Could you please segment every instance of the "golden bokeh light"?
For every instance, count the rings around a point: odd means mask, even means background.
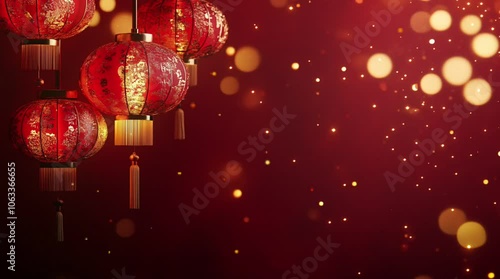
[[[489,274],[487,275],[489,279],[494,279],[495,278],[495,274],[493,272],[489,272],[491,273],[487,273]]]
[[[499,44],[498,39],[495,35],[488,33],[482,33],[475,36],[472,41],[472,49],[474,53],[478,56],[482,58],[490,58],[496,55],[498,51],[499,47]]]
[[[489,184],[489,180],[488,179],[484,179],[483,182],[484,185],[488,185]]]
[[[234,47],[230,46],[229,45],[226,49],[226,55],[230,56],[234,56],[236,52],[236,49]]]
[[[116,6],[116,0],[100,0],[99,2],[99,6],[102,11],[105,12],[111,12],[115,10]]]
[[[116,232],[120,237],[124,238],[128,238],[132,236],[135,232],[135,223],[130,219],[125,218],[120,220],[116,223]]]
[[[439,93],[442,88],[442,83],[441,79],[438,75],[431,73],[427,73],[429,74],[424,75],[421,80],[420,83],[420,87],[421,89],[425,94],[432,95]]]
[[[271,163],[271,161],[269,160],[265,160],[265,165],[270,165]]]
[[[235,189],[233,192],[233,197],[237,199],[241,198],[243,193],[242,190],[238,189]]]
[[[410,25],[413,31],[417,33],[426,33],[430,31],[432,29],[430,23],[430,17],[431,15],[427,12],[423,11],[419,11],[419,12],[414,13],[410,19]]]
[[[487,240],[487,236],[486,231],[482,225],[476,222],[466,222],[460,226],[457,232],[457,240],[461,246],[468,249],[472,249],[480,247],[485,244]]]
[[[110,25],[111,32],[114,34],[125,33],[129,33],[131,32],[132,24],[132,14],[129,12],[120,12],[115,15],[112,19]]]
[[[298,70],[300,67],[299,63],[295,62],[291,64],[291,68],[294,70]]]
[[[445,31],[450,28],[452,23],[452,18],[448,11],[442,10],[438,10],[433,13],[432,14],[429,19],[430,26],[436,31]]]
[[[467,83],[470,79],[472,75],[472,66],[470,62],[466,58],[457,56],[447,59],[442,68],[442,73],[445,80],[452,85],[459,86]]]
[[[246,46],[239,49],[238,49],[235,55],[235,65],[240,71],[245,72],[252,72],[256,70],[260,65],[261,61],[261,56],[259,52],[256,48],[250,46]]]
[[[288,0],[270,0],[271,5],[276,8],[282,8],[288,5]]]
[[[89,23],[89,27],[95,27],[99,25],[101,17],[100,18],[100,13],[96,10],[94,13],[92,18],[90,22]]]
[[[367,69],[369,73],[372,77],[380,79],[386,77],[391,73],[393,66],[391,58],[387,55],[382,53],[376,53],[369,58],[367,64]]]
[[[484,105],[489,102],[492,96],[492,88],[486,80],[479,78],[470,80],[464,87],[463,90],[463,94],[466,101],[473,105],[478,106]]]
[[[451,235],[456,235],[458,230],[460,226],[466,222],[467,220],[465,213],[461,210],[456,208],[450,208],[443,210],[439,216],[438,220],[438,224],[441,231],[446,234]]]
[[[478,16],[474,15],[468,15],[464,17],[463,17],[460,23],[460,28],[463,33],[467,35],[474,35],[478,33],[481,29],[482,28],[482,24],[481,20]]]
[[[239,90],[239,80],[232,76],[227,76],[222,79],[220,83],[220,89],[223,94],[228,95],[232,95],[236,94]]]

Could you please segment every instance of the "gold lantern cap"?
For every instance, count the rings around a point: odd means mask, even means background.
[[[149,33],[123,33],[119,34],[115,34],[115,41],[118,42],[128,42],[132,41],[139,42],[152,42],[153,40],[153,35]]]

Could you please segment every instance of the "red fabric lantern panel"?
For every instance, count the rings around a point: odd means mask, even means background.
[[[93,16],[95,9],[95,0],[2,0],[0,3],[0,18],[9,29],[13,32],[28,39],[63,39],[71,37],[81,32],[88,26]]]
[[[228,25],[225,16],[216,6],[209,2],[204,0],[180,0],[174,1],[154,0],[150,0],[139,7],[138,20],[139,30],[153,34],[153,41],[177,52],[185,61],[211,55],[221,50],[227,40],[228,34]]]
[[[13,144],[25,153],[41,162],[40,175],[40,186],[42,190],[55,191],[71,191],[76,190],[76,163],[97,153],[103,146],[107,138],[107,125],[102,115],[90,105],[76,100],[76,91],[42,91],[42,99],[27,104],[18,109],[12,122],[11,133]],[[72,96],[64,97],[68,92]]]
[[[83,31],[89,24],[95,12],[95,0],[2,0],[0,3],[0,25],[4,25],[11,31],[27,39],[23,41],[21,51],[21,68],[27,70],[60,70],[60,40],[74,36]]]
[[[76,162],[90,157],[97,153],[103,146],[107,137],[107,125],[102,115],[94,108],[90,105],[73,99],[40,99],[27,104],[18,109],[14,118],[12,129],[13,143],[26,154],[33,157],[41,162],[56,163]]]
[[[142,41],[123,40],[101,46],[86,58],[80,72],[80,85],[84,94],[92,104],[105,114],[118,116],[141,115],[155,115],[169,111],[177,106],[183,100],[188,88],[186,69],[182,60],[172,51],[155,43]]]

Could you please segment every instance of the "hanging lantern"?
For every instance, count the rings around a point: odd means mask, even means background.
[[[103,146],[107,137],[107,127],[103,116],[94,108],[90,105],[76,100],[77,96],[77,91],[49,90],[43,90],[40,99],[27,104],[18,109],[12,123],[11,135],[14,146],[41,162],[39,183],[41,191],[76,191],[76,166],[79,161],[90,157],[97,153]]]
[[[95,9],[95,0],[2,0],[0,3],[0,20],[11,31],[22,37],[26,38],[22,44],[22,68],[28,70],[60,70],[60,40],[68,38],[78,34],[86,28],[92,19]]]
[[[227,40],[228,34],[228,25],[224,14],[213,4],[205,0],[180,0],[174,1],[154,0],[150,0],[139,7],[138,22],[140,29],[152,34],[155,42],[164,46],[176,52],[186,63],[190,76],[189,86],[195,86],[197,83],[197,68],[196,59],[214,54],[221,50]]]
[[[116,42],[104,45],[92,52],[85,60],[80,72],[80,85],[84,94],[95,107],[105,114],[116,116],[114,134],[115,132],[115,145],[140,146],[153,145],[153,116],[176,108],[186,94],[188,87],[187,78],[188,74],[182,60],[172,51],[158,44],[152,42],[151,34],[128,33],[116,35]]]

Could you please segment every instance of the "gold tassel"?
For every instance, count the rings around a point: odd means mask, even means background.
[[[138,164],[139,157],[134,151],[130,157],[130,159],[132,163],[130,167],[130,178],[129,201],[129,208],[132,209],[139,209],[140,207],[140,170]]]
[[[185,140],[185,128],[184,113],[183,109],[181,109],[180,104],[175,113],[174,122],[174,139],[177,140]]]
[[[56,212],[57,230],[57,241],[59,242],[63,242],[64,240],[63,220],[62,208],[63,202],[62,200],[58,199],[55,203],[56,208]]]
[[[21,50],[21,68],[24,70],[60,70],[61,59],[61,55],[60,40],[48,39],[32,39],[30,40],[25,40],[22,45]]]
[[[186,68],[188,72],[189,76],[189,86],[192,87],[197,85],[198,78],[197,71],[197,63],[195,59],[190,59],[185,62]]]

